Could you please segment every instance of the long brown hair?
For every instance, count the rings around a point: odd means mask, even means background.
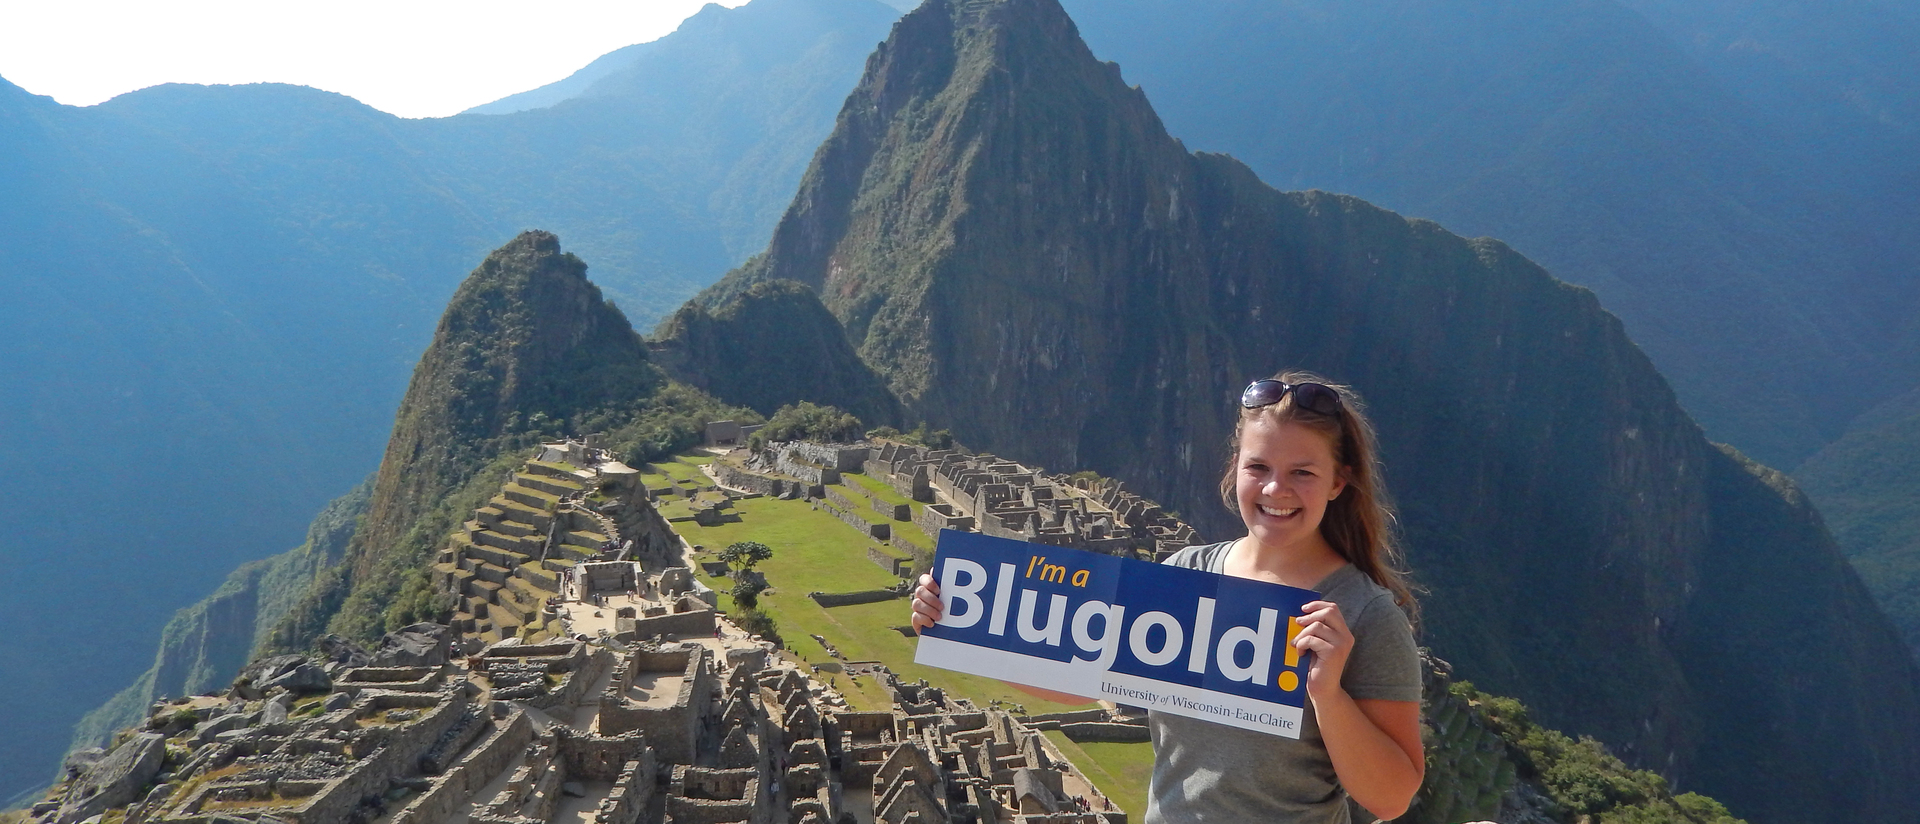
[[[1362,401],[1352,389],[1305,371],[1285,371],[1272,378],[1291,385],[1316,382],[1337,392],[1341,400],[1339,416],[1324,415],[1296,406],[1294,393],[1289,392],[1277,403],[1253,409],[1241,408],[1229,447],[1229,460],[1220,484],[1221,498],[1230,510],[1239,513],[1236,489],[1241,434],[1249,421],[1263,417],[1275,423],[1295,423],[1325,435],[1334,446],[1335,458],[1347,488],[1329,503],[1319,529],[1333,550],[1376,583],[1390,591],[1409,619],[1418,624],[1418,606],[1394,529],[1396,519],[1382,479],[1373,427],[1364,414]]]

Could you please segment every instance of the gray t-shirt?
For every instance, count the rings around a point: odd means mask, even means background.
[[[1155,755],[1146,824],[1187,824],[1191,822],[1266,822],[1346,824],[1349,820],[1346,800],[1321,737],[1312,703],[1307,701],[1300,739],[1290,739],[1197,719],[1156,712],[1148,714]],[[1421,693],[1419,659],[1409,622],[1389,592],[1350,564],[1328,575],[1315,589],[1338,606],[1356,640],[1340,680],[1347,693],[1357,699],[1420,701]],[[1232,542],[1186,548],[1163,563],[1221,574]]]

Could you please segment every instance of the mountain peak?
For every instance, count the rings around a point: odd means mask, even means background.
[[[587,413],[636,400],[658,386],[664,377],[648,360],[645,345],[623,315],[586,277],[586,264],[563,250],[555,234],[528,230],[490,254],[457,289],[413,375],[375,482],[366,522],[355,536],[348,561],[357,581],[393,549],[422,513],[468,477],[512,439],[539,430],[570,429],[570,422]]]
[[[842,108],[834,133],[820,149],[764,255],[715,286],[704,299],[712,306],[756,280],[787,279],[811,285],[843,324],[860,355],[886,375],[902,401],[924,397],[935,379],[928,297],[942,279],[934,270],[961,265],[946,255],[964,235],[1008,231],[1041,235],[1076,231],[1040,210],[1028,194],[1060,184],[1079,202],[1106,202],[1108,222],[1120,212],[1175,213],[1162,200],[1187,159],[1138,91],[1124,85],[1117,66],[1099,62],[1079,39],[1075,25],[1055,0],[931,0],[899,20],[888,40],[869,58],[865,74]],[[1088,287],[1103,274],[1072,265],[1080,279],[1047,276],[1062,288]],[[1107,174],[1113,168],[1145,170],[1146,179]],[[868,240],[875,242],[871,256],[849,254]]]

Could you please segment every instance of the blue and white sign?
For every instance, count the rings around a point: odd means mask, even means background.
[[[941,622],[921,632],[915,658],[917,663],[1196,718],[1291,738],[1299,738],[1309,655],[1292,647],[1303,605],[1320,597],[1313,591],[1088,552],[943,529],[933,567],[944,609]]]

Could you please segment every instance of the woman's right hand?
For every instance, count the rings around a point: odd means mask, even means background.
[[[911,625],[916,631],[930,627],[937,623],[943,615],[943,605],[939,598],[939,590],[938,585],[930,574],[922,574],[912,596],[912,606]]]

